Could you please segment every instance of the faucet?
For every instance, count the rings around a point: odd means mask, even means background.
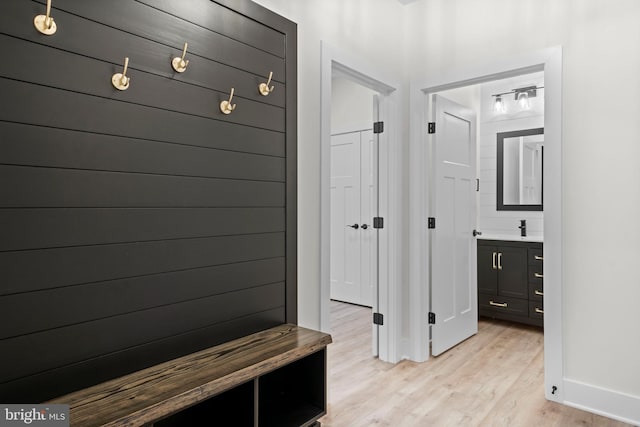
[[[520,220],[520,226],[518,227],[521,231],[521,235],[522,237],[526,237],[526,220],[524,219],[522,220]]]

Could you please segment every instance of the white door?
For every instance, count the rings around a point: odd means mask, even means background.
[[[331,279],[330,298],[337,300],[372,307],[375,275],[373,270],[375,266],[375,233],[372,226],[374,194],[373,169],[374,141],[373,134],[370,130],[331,135],[331,265],[330,269]]]
[[[347,302],[354,302],[359,299],[360,289],[360,194],[360,137],[359,132],[336,135],[331,136],[331,185],[330,189],[331,219],[330,298]]]
[[[477,332],[476,242],[473,233],[476,221],[476,113],[441,96],[433,95],[433,109],[436,126],[433,141],[434,204],[435,218],[435,228],[432,232],[432,262],[431,311],[436,315],[436,321],[432,328],[432,355],[439,355]]]

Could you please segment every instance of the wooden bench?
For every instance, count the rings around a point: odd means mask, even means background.
[[[326,411],[326,346],[332,341],[330,335],[296,326],[285,324],[176,359],[54,399],[50,403],[70,404],[70,425],[83,427],[102,426],[134,426],[153,425],[159,427],[178,425],[289,426],[312,426]]]

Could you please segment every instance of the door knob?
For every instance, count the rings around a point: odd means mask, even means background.
[[[365,230],[369,227],[368,224],[362,224],[361,227],[364,231]]]
[[[359,227],[359,226],[357,223],[352,225],[347,225],[347,227],[350,227],[354,229],[358,229]]]

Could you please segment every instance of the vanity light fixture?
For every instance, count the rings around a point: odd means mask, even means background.
[[[494,110],[497,113],[506,113],[506,106],[503,99],[504,95],[514,94],[514,98],[521,110],[527,110],[531,108],[530,99],[536,97],[538,88],[543,90],[544,86],[529,86],[515,89],[510,91],[491,95],[495,97]]]
[[[520,108],[524,110],[527,110],[531,108],[531,105],[529,99],[528,94],[525,90],[520,92],[516,92],[516,100]]]
[[[494,95],[495,96],[494,111],[497,113],[504,113],[506,112],[506,108],[503,100],[502,99],[501,95]]]

